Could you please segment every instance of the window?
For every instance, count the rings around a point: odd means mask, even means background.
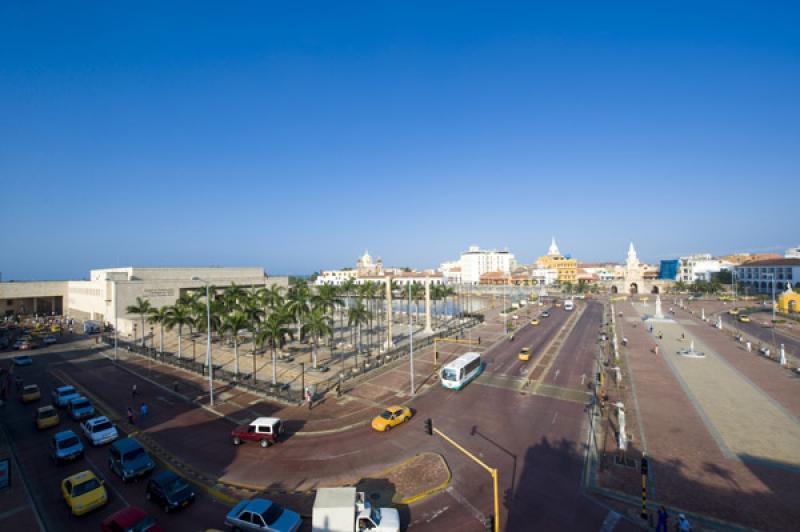
[[[242,512],[239,516],[239,520],[243,521],[244,522],[251,523],[252,521],[252,513],[248,511],[244,511],[246,512]]]
[[[272,431],[270,426],[259,426],[258,428],[258,432],[261,433],[263,433],[270,434]]]

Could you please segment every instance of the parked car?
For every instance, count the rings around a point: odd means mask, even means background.
[[[283,433],[283,427],[280,419],[271,417],[259,417],[249,424],[236,427],[231,434],[234,445],[238,445],[246,441],[255,441],[265,448],[273,444],[278,442],[280,437]]]
[[[389,406],[384,412],[377,416],[372,420],[371,425],[374,430],[383,432],[391,430],[391,428],[407,421],[412,418],[412,413],[409,408],[401,406]]]
[[[84,435],[92,445],[99,446],[113,441],[118,438],[118,433],[116,428],[106,416],[98,416],[84,421],[81,426]]]
[[[154,517],[150,516],[143,510],[134,506],[129,506],[113,514],[105,519],[101,524],[101,532],[163,532],[164,530],[157,522]]]
[[[26,403],[37,401],[41,400],[41,394],[38,385],[34,384],[24,385],[20,398],[21,402]]]
[[[36,427],[41,430],[57,425],[61,422],[57,410],[52,406],[45,406],[37,409],[35,420]]]
[[[742,314],[744,315],[739,315],[738,320],[743,323],[750,322],[751,320],[749,316],[750,315],[746,315]]]
[[[25,341],[21,343],[18,349],[21,351],[26,350],[31,350],[37,348],[38,344],[31,340],[29,341]],[[31,357],[27,356],[21,357],[15,357],[15,363],[20,366],[25,365],[31,365],[32,361]],[[23,362],[21,363],[17,363],[17,358]]]
[[[165,513],[185,507],[192,503],[195,498],[195,492],[185,480],[171,471],[165,470],[152,477],[147,484],[146,493],[146,498],[151,501],[159,505]]]
[[[106,504],[108,500],[107,492],[104,486],[104,482],[95,475],[92,471],[87,470],[65,478],[61,484],[61,492],[73,515],[79,516],[87,513]]]
[[[133,479],[137,479],[151,473],[155,468],[155,463],[151,457],[137,441],[131,438],[124,438],[116,441],[109,447],[109,456],[108,460],[109,468],[121,478],[125,483]]]
[[[51,440],[50,444],[51,452],[51,457],[56,464],[68,461],[76,460],[82,457],[84,453],[84,447],[76,433],[71,430],[67,430],[56,433]]]
[[[33,358],[27,355],[22,355],[20,356],[13,357],[13,363],[17,366],[28,366],[33,364]],[[23,342],[23,346],[27,343],[28,347],[26,348],[21,346],[20,349],[31,349],[30,345],[31,342]]]
[[[76,421],[82,419],[94,416],[95,412],[94,406],[92,404],[89,399],[83,396],[78,397],[73,399],[68,403],[67,410],[71,417]]]
[[[236,505],[233,509],[229,511],[224,522],[235,529],[274,532],[295,532],[301,526],[301,518],[296,512],[286,509],[266,499],[245,499]]]
[[[65,385],[57,388],[51,392],[53,403],[55,406],[63,408],[67,406],[71,400],[80,397],[80,395],[74,387],[70,385]]]
[[[43,338],[42,343],[46,345],[49,345],[57,343],[57,339],[55,335],[51,334],[49,334]]]

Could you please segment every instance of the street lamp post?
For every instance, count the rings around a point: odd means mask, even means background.
[[[114,302],[114,361],[117,361],[118,341],[118,307],[117,286],[117,282],[115,279],[113,282],[113,290],[112,295]]]
[[[209,380],[209,405],[213,407],[214,405],[213,380],[212,348],[211,343],[212,339],[211,328],[210,303],[209,283],[196,276],[191,278],[192,281],[198,281],[205,284],[206,294],[207,326],[207,361]]]
[[[409,334],[410,356],[410,373],[411,395],[415,395],[414,369],[413,352],[413,328],[412,315],[410,311],[411,297],[411,285],[407,284],[409,299]]]

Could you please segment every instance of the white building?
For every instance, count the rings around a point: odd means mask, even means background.
[[[317,277],[314,284],[318,286],[328,284],[338,286],[343,284],[350,279],[357,280],[357,270],[326,270],[321,272]]]
[[[128,314],[125,308],[135,304],[137,298],[145,299],[155,308],[174,304],[183,293],[190,291],[204,291],[205,282],[219,289],[235,284],[247,288],[257,288],[274,285],[288,286],[288,277],[267,277],[263,268],[226,268],[222,267],[190,268],[148,268],[127,267],[91,270],[89,280],[82,281],[32,282],[16,282],[0,283],[0,308],[3,314],[55,313],[68,315],[74,318],[96,320],[111,324],[116,320],[120,331],[124,333],[131,333],[135,326],[141,327],[139,316]],[[192,281],[195,277],[202,281]]]
[[[737,283],[742,283],[750,292],[771,293],[775,284],[775,292],[781,292],[787,287],[787,283],[791,283],[794,288],[800,281],[800,258],[785,258],[781,259],[772,259],[746,262],[735,268],[735,275]]]
[[[680,261],[678,275],[678,280],[687,283],[692,283],[696,281],[710,281],[713,275],[724,270],[728,271],[732,271],[734,265],[731,262],[715,258],[708,254],[696,254],[691,256],[681,257]]]
[[[529,269],[529,274],[538,285],[550,286],[556,283],[558,279],[558,270],[551,268],[538,268],[534,267],[534,268]]]
[[[800,246],[790,248],[786,250],[785,254],[785,258],[800,258]]]
[[[468,251],[462,253],[460,259],[461,277],[462,283],[473,284],[479,284],[481,275],[485,273],[494,272],[511,273],[516,267],[516,261],[514,255],[506,250],[482,250],[477,246],[470,246]]]
[[[459,284],[462,282],[461,261],[450,261],[441,263],[439,270],[442,274],[446,284]]]

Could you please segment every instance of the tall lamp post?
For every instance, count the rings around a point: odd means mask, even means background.
[[[409,320],[409,334],[410,356],[410,373],[411,395],[415,395],[414,369],[413,358],[413,328],[412,315],[410,311],[411,297],[411,286],[410,281],[407,285],[409,298],[409,310],[408,314]]]
[[[115,279],[113,282],[113,288],[112,295],[114,302],[114,361],[117,361],[118,341],[118,307],[117,286],[117,282]]]
[[[209,283],[196,276],[191,278],[192,281],[198,281],[205,284],[206,294],[207,326],[207,362],[209,378],[209,405],[213,407],[214,405],[213,380],[212,350],[211,343],[212,340],[211,329],[210,302]]]
[[[775,306],[776,308],[775,293],[775,273],[764,273],[763,276],[770,278],[771,289],[772,297],[772,327],[774,328],[775,324],[776,314]]]

